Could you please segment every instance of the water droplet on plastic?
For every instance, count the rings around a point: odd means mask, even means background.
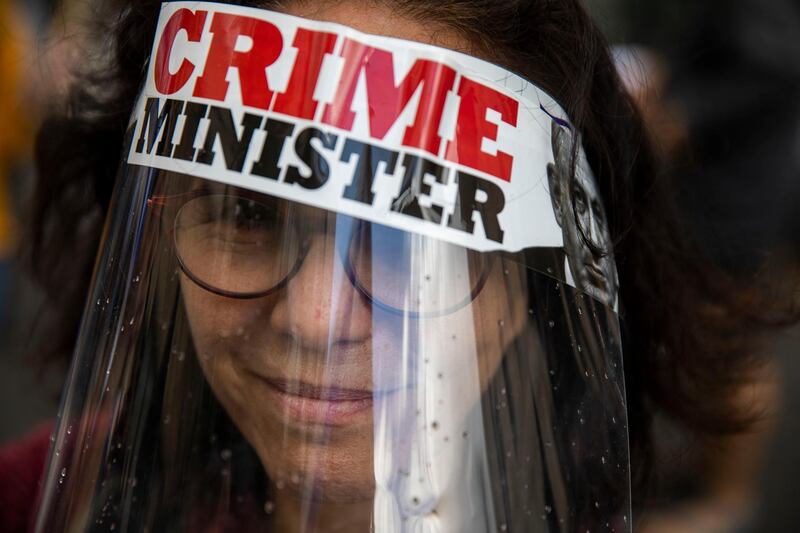
[[[264,505],[264,510],[267,515],[272,514],[274,511],[274,503],[271,501],[266,501]]]
[[[577,350],[580,354],[582,351],[582,346],[580,345],[577,346]]]
[[[581,308],[579,307],[577,310],[579,316],[582,316],[583,314],[583,312]]]
[[[220,456],[223,461],[228,461],[232,458],[232,453],[230,449],[224,449],[220,452]]]
[[[164,417],[163,421],[164,425],[168,425],[170,423],[170,419],[171,420],[169,415],[168,415]]]
[[[139,283],[140,279],[140,276],[138,275],[134,278],[133,283]]]
[[[605,457],[606,456],[601,456],[601,462],[604,466],[605,465],[607,461]]]
[[[507,531],[507,525],[505,524],[501,524],[500,526],[500,530],[503,531]]]
[[[548,324],[550,328],[554,328],[555,324],[556,323],[552,320],[551,319],[548,323]]]
[[[498,321],[498,324],[500,328],[504,327],[505,323],[505,321],[501,319],[501,320]]]
[[[180,363],[181,362],[185,360],[185,352],[182,351],[177,354],[177,359]]]
[[[545,505],[545,507],[544,508],[546,513],[549,514],[552,512],[552,507],[549,505]]]
[[[132,326],[134,325],[134,318],[131,318],[129,322],[129,325]]]

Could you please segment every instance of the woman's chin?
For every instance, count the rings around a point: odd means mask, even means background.
[[[273,486],[278,490],[296,494],[306,500],[334,503],[353,503],[372,500],[375,484],[373,465],[373,437],[371,423],[357,427],[338,427],[294,424],[268,430],[250,439]]]
[[[349,504],[372,501],[375,488],[375,483],[372,465],[372,452],[366,453],[317,447],[301,448],[282,454],[273,454],[261,458],[273,486],[277,490],[300,497],[305,501],[314,501],[320,503]]]

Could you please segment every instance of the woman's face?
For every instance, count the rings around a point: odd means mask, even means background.
[[[307,252],[297,271],[280,291],[255,299],[233,299],[209,292],[182,274],[182,293],[200,363],[214,393],[255,450],[276,488],[339,503],[372,501],[375,486],[374,447],[382,423],[376,406],[394,404],[402,411],[422,410],[416,388],[426,372],[462,393],[457,403],[439,407],[462,419],[475,407],[508,346],[522,329],[527,315],[523,274],[516,264],[497,259],[490,264],[485,284],[472,303],[446,315],[430,318],[408,318],[376,308],[349,281],[337,243],[336,216],[307,208],[297,210],[305,216]],[[346,2],[313,6],[301,4],[287,10],[291,14],[346,24],[362,31],[417,40],[467,50],[469,45],[453,33],[432,30],[377,6]],[[448,268],[440,261],[430,268]],[[438,256],[428,252],[428,260]]]

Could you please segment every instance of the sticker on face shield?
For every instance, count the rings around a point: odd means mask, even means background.
[[[570,267],[560,266],[565,280],[609,303],[617,283],[611,258],[596,251],[608,249],[609,237],[595,182],[581,148],[578,153],[577,178],[570,181],[573,136],[563,111],[553,99],[526,80],[498,66],[458,52],[414,42],[365,34],[337,24],[316,22],[259,9],[202,2],[168,2],[162,7],[146,83],[134,112],[132,145],[127,162],[222,182],[434,238],[479,251],[517,251],[535,247],[564,248]]]

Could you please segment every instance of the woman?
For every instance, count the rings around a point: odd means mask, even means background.
[[[741,304],[692,259],[681,236],[637,115],[616,76],[603,40],[576,1],[554,2],[260,2],[258,10],[203,3],[116,3],[112,58],[75,87],[72,112],[44,125],[39,143],[40,176],[30,253],[39,278],[51,291],[60,338],[50,340],[53,357],[74,344],[75,306],[86,294],[90,255],[100,238],[99,220],[110,214],[46,480],[38,523],[39,530],[108,528],[306,531],[533,531],[631,527],[627,435],[633,475],[642,488],[647,471],[648,419],[658,409],[701,429],[736,429],[742,420],[727,411],[728,392],[742,380],[750,345]],[[623,387],[617,308],[625,335],[625,383]],[[120,148],[125,162],[111,197]],[[145,87],[136,99],[149,57]]]

